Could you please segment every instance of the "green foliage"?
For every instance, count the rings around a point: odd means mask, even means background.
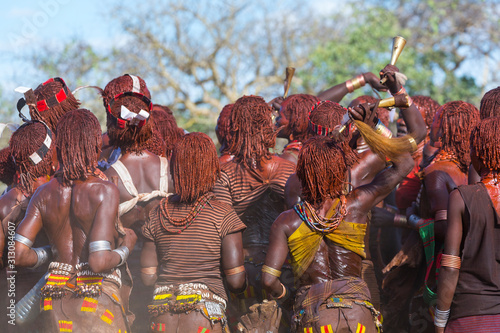
[[[401,1],[397,3],[386,1],[352,1],[352,13],[346,21],[345,17],[338,16],[332,17],[340,28],[328,43],[321,44],[310,55],[307,68],[299,72],[299,76],[303,78],[307,92],[314,93],[349,79],[357,74],[370,71],[376,74],[390,61],[393,37],[399,35],[406,39],[407,43],[396,65],[409,78],[406,87],[410,94],[430,95],[441,104],[453,100],[462,100],[478,105],[481,97],[481,87],[472,77],[459,74],[458,70],[469,55],[467,51],[473,54],[474,45],[466,45],[464,40],[474,38],[474,23],[461,19],[462,13],[448,13],[449,8],[444,2],[428,1]],[[362,94],[371,94],[368,86],[348,96],[350,100]],[[464,1],[453,1],[447,4],[463,11]],[[481,7],[473,7],[476,13]]]

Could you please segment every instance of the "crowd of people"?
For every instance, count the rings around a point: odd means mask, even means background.
[[[52,78],[33,89],[25,89],[17,107],[23,123],[11,136],[8,147],[0,151],[0,180],[9,187],[0,198],[0,227],[2,315],[11,319],[10,302],[15,302],[15,319],[6,326],[7,331],[32,332],[357,332],[497,332],[500,325],[500,141],[495,130],[500,127],[500,87],[485,93],[479,109],[464,101],[450,101],[441,105],[429,96],[408,95],[398,68],[389,64],[377,75],[365,72],[315,95],[296,94],[267,101],[259,96],[243,96],[222,108],[215,128],[219,150],[207,134],[180,129],[168,106],[154,104],[144,79],[128,73],[113,79],[100,91],[107,117],[105,134],[92,110],[83,109],[62,78]],[[363,94],[341,106],[343,98],[366,84],[391,97],[380,99]],[[273,153],[278,137],[288,141],[280,154]],[[9,283],[15,279],[15,293],[7,298]]]

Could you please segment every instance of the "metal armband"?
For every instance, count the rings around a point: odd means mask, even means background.
[[[16,233],[14,237],[14,241],[16,241],[25,245],[30,248],[32,248],[33,244],[33,241],[32,241],[26,237],[21,235],[17,233]]]
[[[116,266],[120,266],[123,265],[126,261],[130,253],[129,249],[125,246],[122,246],[118,248],[113,250],[113,252],[115,252],[120,256],[121,260],[119,264]]]
[[[100,240],[102,241],[94,241],[89,243],[89,254],[96,252],[103,251],[111,251],[111,244],[110,242],[105,240]]]

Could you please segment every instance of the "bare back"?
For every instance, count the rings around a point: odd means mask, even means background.
[[[41,187],[35,192],[25,217],[19,227],[18,232],[24,235],[29,234],[43,226],[52,246],[56,261],[75,265],[80,262],[88,262],[88,244],[93,233],[106,233],[107,238],[114,239],[118,236],[114,226],[116,218],[117,207],[113,207],[113,197],[117,197],[118,192],[115,185],[92,176],[87,181],[75,181],[72,186],[65,186],[56,178]]]

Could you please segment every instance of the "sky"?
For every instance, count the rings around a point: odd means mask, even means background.
[[[6,90],[15,88],[14,85],[37,85],[42,78],[36,77],[36,71],[26,59],[27,55],[33,52],[37,46],[45,43],[54,44],[59,42],[63,43],[75,37],[81,37],[88,41],[92,46],[105,47],[119,35],[119,29],[108,22],[106,18],[107,10],[103,9],[104,1],[92,0],[79,1],[61,0],[24,0],[22,1],[10,1],[4,4],[4,9],[0,13],[0,71],[0,75],[3,79],[1,83]],[[106,0],[106,6],[112,6],[117,0]]]
[[[87,0],[83,1],[59,0],[23,0],[21,1],[5,1],[0,12],[0,85],[6,98],[17,101],[17,96],[12,91],[18,86],[35,87],[47,78],[40,75],[27,58],[29,54],[36,54],[36,47],[42,45],[53,45],[67,42],[74,38],[81,38],[85,40],[96,49],[105,48],[124,40],[120,27],[116,26],[116,22],[108,17],[110,10],[119,0]],[[340,9],[341,0],[312,0],[309,4],[317,8],[321,8],[321,13],[329,12]],[[469,71],[481,84],[483,71],[476,66],[465,66],[465,71]],[[131,5],[137,5],[138,2],[129,1]]]

